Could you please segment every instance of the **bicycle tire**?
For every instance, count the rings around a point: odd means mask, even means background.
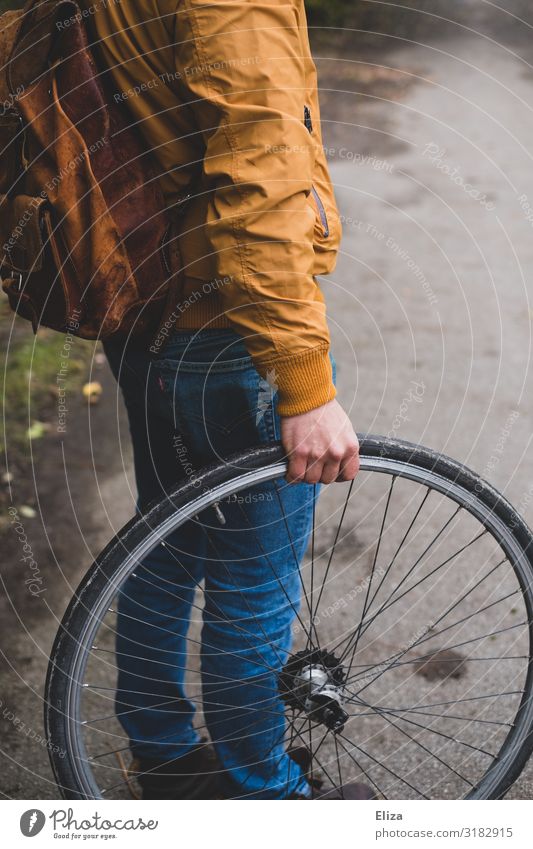
[[[233,455],[223,464],[204,468],[193,481],[180,484],[169,496],[126,524],[89,568],[66,610],[52,648],[45,687],[45,725],[51,764],[58,787],[65,799],[102,798],[99,789],[91,779],[90,768],[79,737],[79,699],[88,648],[111,588],[116,588],[133,569],[137,560],[146,553],[147,541],[163,538],[185,513],[195,513],[218,498],[221,492],[234,492],[248,485],[284,475],[286,461],[280,444],[276,443]],[[514,723],[498,755],[475,788],[464,799],[501,799],[519,776],[533,750],[533,666],[531,662],[533,641],[533,537],[530,529],[505,498],[488,483],[462,464],[419,445],[372,435],[360,435],[361,469],[397,468],[401,476],[419,481],[424,474],[431,476],[432,486],[452,500],[463,504],[486,527],[499,530],[501,547],[511,559],[522,592],[527,615],[530,660],[522,698]]]

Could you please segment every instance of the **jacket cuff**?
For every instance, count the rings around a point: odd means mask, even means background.
[[[277,390],[278,396],[277,411],[280,416],[292,416],[301,414],[321,406],[335,398],[336,394],[328,346],[322,346],[286,358],[273,360],[268,363],[268,375],[269,381]]]

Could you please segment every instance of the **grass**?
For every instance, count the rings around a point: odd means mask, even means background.
[[[5,457],[7,447],[10,464],[23,465],[28,458],[29,438],[37,439],[57,426],[58,418],[59,388],[65,392],[66,407],[74,394],[79,395],[86,379],[95,344],[80,339],[63,335],[47,329],[40,329],[36,337],[27,322],[17,317],[11,334],[12,314],[4,301],[0,308],[0,338],[3,343],[0,358],[2,373],[2,397],[4,414],[0,426],[0,456]],[[58,375],[64,378],[64,382],[58,383]],[[71,348],[64,348],[66,340]],[[68,365],[61,371],[63,362]]]

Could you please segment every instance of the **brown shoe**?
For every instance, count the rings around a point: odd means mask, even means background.
[[[342,785],[338,787],[322,790],[322,786],[317,786],[317,782],[311,782],[312,794],[309,798],[296,793],[287,798],[295,800],[375,800],[378,798],[373,791],[371,787],[363,783],[353,782]]]
[[[363,783],[351,782],[335,788],[330,789],[324,792],[320,791],[314,798],[320,800],[375,800],[378,798],[370,786]]]
[[[130,777],[136,778],[142,789],[142,798],[154,800],[176,799],[192,799],[205,800],[223,798],[220,785],[220,776],[221,768],[212,746],[202,742],[185,755],[170,761],[145,760],[135,760],[130,768]]]

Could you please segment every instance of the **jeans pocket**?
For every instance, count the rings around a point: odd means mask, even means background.
[[[173,369],[169,362],[158,363],[158,372],[161,378],[161,384],[173,409],[176,428],[180,431],[196,463],[204,465],[209,462],[219,461],[221,457],[276,439],[274,403],[271,389],[252,366],[244,367],[240,364],[233,368],[210,369],[207,373],[196,369],[178,371],[176,362]]]
[[[165,348],[163,357],[156,361],[158,367],[175,372],[205,374],[241,371],[254,366],[252,360],[244,344],[243,338],[233,331],[229,330],[206,330],[196,332],[178,333],[171,337]]]

